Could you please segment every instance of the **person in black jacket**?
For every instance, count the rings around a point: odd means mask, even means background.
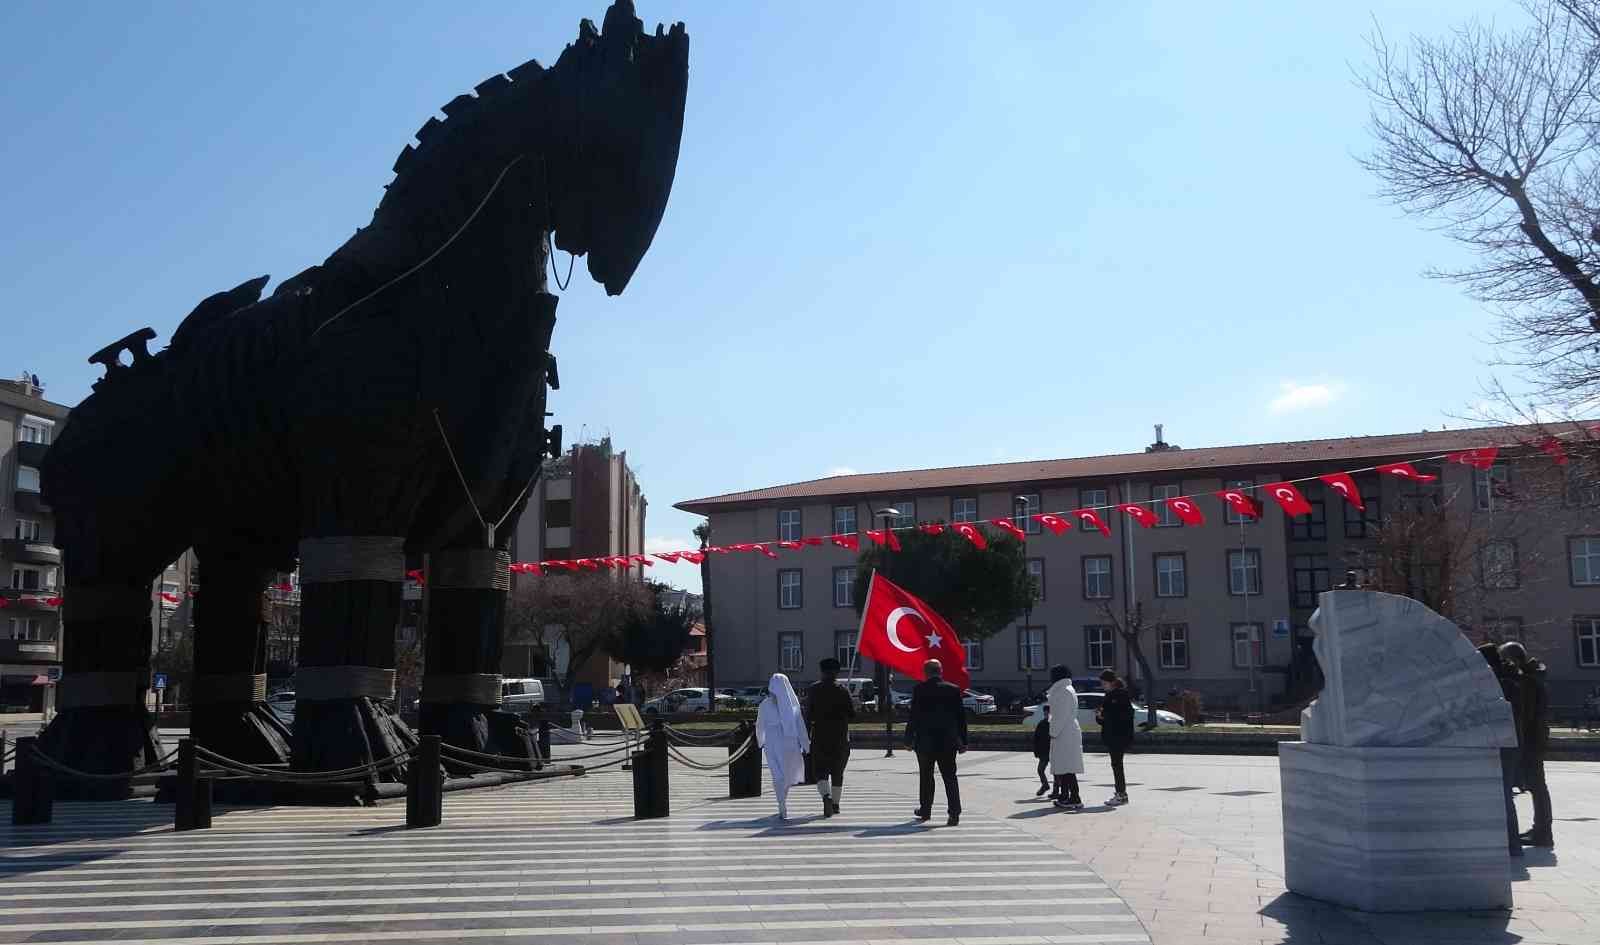
[[[810,760],[824,806],[822,815],[826,818],[838,813],[844,773],[850,757],[848,724],[855,718],[854,704],[848,691],[836,679],[842,664],[831,656],[820,662],[821,680],[810,687],[807,700],[811,742]]]
[[[1052,791],[1053,786],[1051,778],[1047,776],[1051,741],[1049,711],[1049,706],[1046,704],[1041,706],[1043,714],[1041,721],[1036,725],[1033,735],[1033,753],[1037,761],[1037,773],[1041,785],[1036,794],[1036,798]],[[1052,801],[1056,795],[1052,792]]]
[[[906,744],[917,754],[919,769],[919,805],[914,814],[915,819],[926,822],[930,817],[934,790],[933,769],[937,765],[943,781],[947,803],[948,826],[958,825],[961,808],[956,769],[956,755],[965,752],[968,738],[967,722],[961,691],[957,686],[942,680],[942,665],[937,659],[929,659],[924,666],[925,679],[913,688],[909,718],[905,734]]]
[[[1107,806],[1118,806],[1129,802],[1124,767],[1124,755],[1133,741],[1135,728],[1133,704],[1125,683],[1115,671],[1108,668],[1100,674],[1101,685],[1105,692],[1101,707],[1097,710],[1097,720],[1101,727],[1101,739],[1108,751],[1115,784],[1113,796],[1105,802]]]
[[[1509,854],[1514,857],[1523,857],[1523,847],[1512,790],[1520,769],[1520,745],[1522,738],[1522,722],[1523,706],[1520,683],[1513,668],[1508,666],[1502,658],[1498,647],[1492,643],[1484,643],[1477,648],[1493,673],[1511,707],[1518,746],[1500,749],[1505,803]]]
[[[1513,641],[1499,645],[1503,662],[1519,670],[1520,693],[1522,706],[1519,735],[1521,750],[1521,783],[1532,800],[1534,816],[1532,828],[1520,837],[1522,844],[1553,849],[1552,806],[1544,769],[1544,757],[1548,747],[1549,731],[1549,697],[1545,681],[1546,665],[1529,655],[1521,643]]]

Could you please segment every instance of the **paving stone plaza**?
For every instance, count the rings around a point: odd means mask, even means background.
[[[788,824],[775,822],[773,799],[728,800],[725,779],[673,768],[673,814],[668,820],[633,820],[630,775],[614,768],[585,777],[446,796],[444,827],[407,831],[403,807],[218,809],[212,830],[174,834],[171,807],[143,802],[57,804],[54,824],[3,828],[0,945],[23,942],[226,943],[498,940],[633,945],[892,941],[916,945],[1135,942],[1478,942],[1587,943],[1600,938],[1600,768],[1579,763],[1551,764],[1558,848],[1530,852],[1514,879],[1515,910],[1482,914],[1364,915],[1315,903],[1284,892],[1276,758],[1130,755],[1131,806],[1111,810],[1095,803],[1110,790],[1104,756],[1090,756],[1084,813],[1060,812],[1035,799],[1032,756],[1001,752],[972,752],[962,758],[965,811],[959,828],[913,825],[914,756],[857,749],[840,817],[823,821],[812,789],[795,788]]]

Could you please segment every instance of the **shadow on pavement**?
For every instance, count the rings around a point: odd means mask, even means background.
[[[1507,929],[1511,914],[1507,911],[1380,913],[1367,913],[1322,902],[1292,893],[1284,893],[1260,910],[1258,914],[1282,926],[1284,942],[1337,942],[1341,945],[1410,945],[1417,942],[1469,941],[1478,945],[1512,945],[1523,940],[1522,936]]]

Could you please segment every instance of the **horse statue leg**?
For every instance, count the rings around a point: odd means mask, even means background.
[[[264,588],[274,569],[264,564],[271,556],[216,546],[201,546],[196,549],[200,562],[200,591],[195,598],[194,678],[191,689],[191,731],[197,743],[224,756],[250,764],[283,764],[289,760],[291,731],[266,704]]]

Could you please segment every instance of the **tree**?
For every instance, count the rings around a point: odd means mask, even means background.
[[[1142,639],[1145,632],[1159,626],[1160,614],[1150,621],[1145,618],[1142,603],[1135,602],[1133,613],[1118,613],[1108,601],[1100,604],[1101,614],[1125,644],[1140,669],[1147,712],[1147,725],[1153,727],[1158,724],[1155,694],[1156,677],[1143,648]]]
[[[615,659],[630,666],[633,673],[666,673],[677,664],[690,641],[691,632],[698,620],[699,614],[686,606],[667,606],[664,601],[664,592],[670,590],[666,585],[655,582],[645,582],[652,598],[648,609],[630,615],[607,643],[607,652]]]
[[[990,536],[987,549],[981,550],[963,537],[949,531],[933,536],[917,529],[898,533],[901,551],[890,551],[878,545],[863,550],[859,556],[855,587],[855,605],[858,615],[864,607],[871,573],[878,569],[894,582],[927,602],[937,612],[949,622],[965,642],[987,639],[1024,614],[1037,597],[1037,586],[1027,571],[1023,543],[1011,535]]]
[[[1594,402],[1600,386],[1600,187],[1600,7],[1592,0],[1526,0],[1527,24],[1505,32],[1479,22],[1467,23],[1441,39],[1414,37],[1399,50],[1377,32],[1371,40],[1374,61],[1363,82],[1371,97],[1371,129],[1377,144],[1363,164],[1383,181],[1385,196],[1410,211],[1433,219],[1477,256],[1475,266],[1436,274],[1464,283],[1476,297],[1501,309],[1501,338],[1517,353],[1504,361],[1520,369],[1542,399],[1568,407]]]
[[[506,628],[509,633],[532,641],[553,657],[559,652],[567,658],[558,680],[563,697],[570,700],[578,673],[595,655],[603,651],[627,621],[648,611],[652,594],[643,583],[623,579],[611,573],[580,573],[544,576],[518,585],[507,604]]]

